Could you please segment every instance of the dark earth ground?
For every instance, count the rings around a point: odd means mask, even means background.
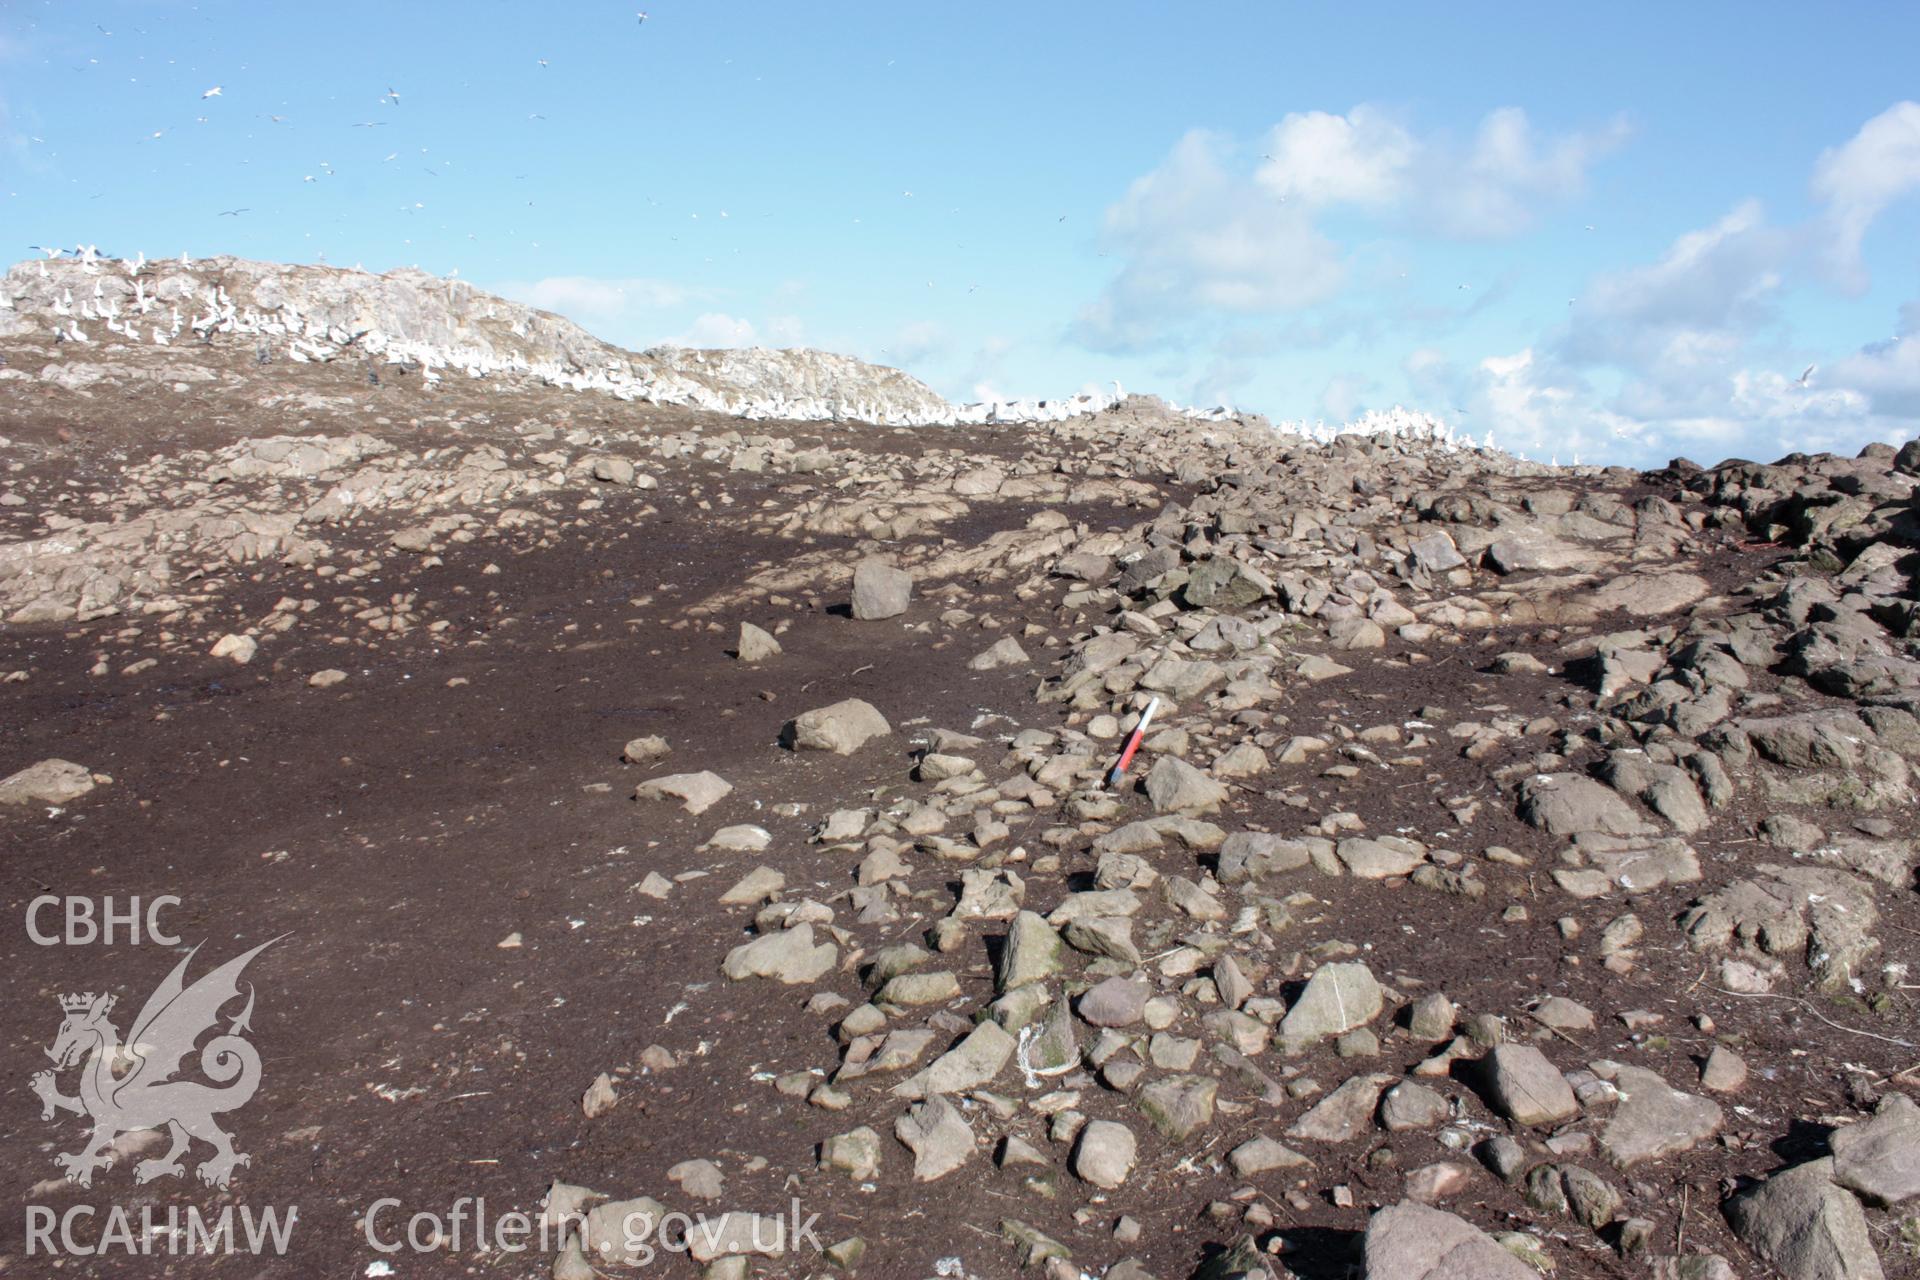
[[[698,1156],[727,1166],[727,1202],[769,1211],[796,1197],[824,1241],[866,1235],[872,1276],[923,1276],[954,1254],[977,1276],[1015,1275],[1018,1261],[991,1227],[1020,1216],[1095,1262],[1132,1252],[1161,1275],[1182,1275],[1245,1229],[1203,1211],[1242,1182],[1208,1163],[1248,1136],[1281,1128],[1311,1102],[1220,1117],[1194,1160],[1173,1170],[1144,1128],[1140,1177],[1104,1197],[1075,1184],[1044,1201],[983,1158],[930,1188],[890,1175],[868,1192],[813,1167],[815,1146],[851,1122],[772,1091],[767,1076],[833,1064],[832,1018],[804,1010],[808,989],[723,981],[717,959],[751,924],[752,910],[715,906],[718,889],[761,860],[824,900],[850,885],[848,858],[803,841],[826,812],[905,782],[915,732],[940,727],[994,733],[1058,724],[1060,709],[1034,703],[1031,671],[971,672],[964,663],[993,636],[946,632],[936,589],[891,623],[855,623],[822,597],[689,622],[683,610],[793,548],[698,509],[683,491],[724,485],[743,511],[787,482],[688,462],[658,468],[659,491],[608,493],[599,536],[546,548],[455,545],[432,571],[392,561],[391,590],[420,588],[453,627],[368,649],[331,646],[318,626],[282,636],[254,666],[175,657],[136,680],[87,674],[121,620],[0,631],[0,670],[32,669],[30,681],[0,685],[0,761],[73,758],[116,780],[54,818],[37,809],[0,814],[6,888],[0,1143],[23,1204],[300,1206],[287,1258],[27,1259],[18,1211],[0,1216],[0,1252],[12,1274],[349,1277],[376,1260],[359,1220],[383,1196],[401,1202],[381,1223],[391,1237],[410,1213],[484,1196],[491,1212],[532,1211],[552,1180],[667,1199],[666,1168]],[[1577,1038],[1581,1062],[1634,1040],[1636,1061],[1683,1082],[1712,1042],[1688,1021],[1703,1011],[1773,1075],[1729,1116],[1730,1139],[1671,1161],[1691,1190],[1667,1206],[1657,1234],[1743,1258],[1717,1211],[1729,1178],[1764,1173],[1818,1145],[1807,1125],[1776,1142],[1784,1116],[1847,1112],[1850,1067],[1884,1078],[1920,1065],[1920,1052],[1835,1028],[1823,1020],[1912,1040],[1920,1018],[1881,1019],[1842,1003],[1732,998],[1711,987],[1701,956],[1649,944],[1630,977],[1564,963],[1555,917],[1580,915],[1592,940],[1614,908],[1541,893],[1527,872],[1501,869],[1481,903],[1353,879],[1303,884],[1328,901],[1283,940],[1290,951],[1337,939],[1368,942],[1367,964],[1403,996],[1442,989],[1475,1009],[1516,1008],[1540,993],[1667,1014],[1656,1030],[1631,1036],[1612,1023]],[[228,1126],[252,1161],[222,1194],[179,1179],[137,1188],[123,1165],[86,1191],[59,1183],[52,1156],[81,1144],[81,1121],[44,1122],[28,1083],[57,1027],[59,994],[111,988],[131,1007],[196,943],[195,972],[277,937],[249,971],[264,1083]],[[1557,677],[1486,675],[1492,653],[1552,649],[1551,636],[1513,631],[1422,663],[1396,642],[1336,691],[1304,684],[1278,710],[1342,701],[1358,725],[1412,719],[1423,706],[1549,714],[1565,686]],[[1310,1210],[1263,1190],[1302,1277],[1345,1276],[1370,1208],[1398,1200],[1403,1172],[1451,1156],[1427,1133],[1381,1134],[1300,1173]],[[1436,752],[1430,771],[1385,792],[1365,779],[1312,778],[1304,812],[1255,796],[1247,818],[1288,832],[1327,810],[1356,809],[1373,832],[1449,830],[1444,800],[1472,790],[1486,803],[1470,838],[1549,860],[1551,843],[1516,821],[1477,767]],[[25,934],[26,904],[40,894],[183,899],[164,919],[184,945],[36,946]],[[796,712],[856,695],[883,708],[899,732],[884,746],[843,759],[782,751],[776,735]],[[671,771],[716,770],[736,789],[699,818],[627,798],[643,770],[619,762],[625,740],[652,732],[672,741]],[[976,453],[1019,453],[1008,432],[899,433],[805,424],[799,436],[908,453],[931,439]],[[397,1276],[545,1275],[548,1259],[463,1249],[391,1258]],[[1511,1188],[1483,1176],[1452,1209],[1483,1225],[1541,1223]],[[777,670],[739,664],[724,653],[739,620],[791,622]],[[1559,1276],[1644,1275],[1562,1220]],[[260,618],[287,589],[273,569],[237,570],[222,599],[236,618]],[[1920,962],[1920,908],[1911,893],[1884,903],[1884,959]],[[695,849],[719,825],[765,824],[776,844],[761,856]],[[1042,600],[973,600],[1061,634],[1074,628],[1056,590]],[[77,424],[18,405],[0,434],[47,446]],[[1027,506],[986,504],[945,535],[965,540],[1025,524]],[[1729,542],[1711,552],[1712,577],[1737,582],[1779,553]],[[621,1081],[621,1106],[589,1123],[579,1095],[602,1070]],[[94,431],[43,463],[66,474],[122,441]],[[633,890],[653,871],[712,871],[660,903]],[[783,429],[611,404],[604,412],[753,432]],[[1642,918],[1677,915],[1699,891],[1686,885],[1635,900]],[[1920,1275],[1887,1221],[1874,1217],[1889,1275]],[[1751,839],[1703,839],[1702,861],[1755,857]],[[233,413],[212,439],[297,428]],[[761,1275],[829,1274],[822,1258],[756,1264]],[[1138,1245],[1118,1250],[1108,1233],[1122,1211],[1146,1227]],[[1425,1051],[1389,1036],[1385,1066],[1411,1066]],[[637,1060],[657,1043],[683,1065],[646,1075]],[[309,689],[305,676],[330,665],[350,671],[337,689]],[[822,986],[862,1001],[857,973],[837,973]],[[1089,872],[1093,855],[1070,847],[1061,877]],[[177,412],[164,393],[140,407],[159,420]],[[661,1259],[649,1274],[692,1274],[685,1259]],[[993,980],[984,965],[962,975],[984,992]],[[1117,528],[1143,517],[1121,508],[1103,514]],[[680,1002],[721,983],[723,998]],[[898,942],[930,922],[904,918]]]

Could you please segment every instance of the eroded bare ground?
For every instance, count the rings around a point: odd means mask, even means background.
[[[847,424],[752,424],[503,381],[421,384],[394,367],[258,365],[252,346],[91,352],[112,373],[71,388],[39,374],[67,353],[15,340],[0,391],[1,777],[51,758],[75,763],[6,782],[6,1152],[21,1204],[299,1205],[291,1255],[142,1262],[142,1274],[357,1275],[384,1258],[397,1276],[635,1274],[591,1238],[543,1258],[461,1247],[384,1257],[362,1232],[369,1206],[394,1197],[380,1234],[479,1195],[492,1213],[651,1199],[670,1211],[820,1214],[812,1241],[750,1262],[753,1275],[1086,1275],[1513,1276],[1919,1276],[1915,856],[1911,452],[1663,472],[1556,471],[1422,445],[1349,441],[1329,450],[1130,405],[1054,427],[898,431]],[[30,1085],[71,991],[119,990],[125,1019],[180,956],[161,946],[36,947],[25,935],[26,904],[41,893],[182,898],[166,920],[210,965],[283,934],[251,967],[262,1088],[229,1125],[250,1160],[221,1191],[181,1176],[136,1185],[127,1161],[73,1187],[53,1159],[83,1145],[82,1120],[43,1121]],[[1160,710],[1124,789],[1102,781],[1149,696]],[[876,554],[913,574],[912,598],[891,614],[889,574],[852,570]],[[39,1275],[12,1212],[0,1230],[11,1268]],[[64,1260],[63,1274],[130,1275],[125,1259]],[[698,1263],[663,1255],[646,1271],[694,1275]]]

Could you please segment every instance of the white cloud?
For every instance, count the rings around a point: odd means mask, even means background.
[[[1623,448],[1632,446],[1644,432],[1644,424],[1596,406],[1591,390],[1578,376],[1543,363],[1531,347],[1509,355],[1482,359],[1464,389],[1471,405],[1469,416],[1475,432],[1491,430],[1498,445],[1536,458],[1566,463],[1618,457]]]
[[[1710,226],[1680,235],[1657,262],[1597,276],[1574,304],[1564,335],[1551,346],[1554,359],[1578,367],[1608,366],[1624,373],[1628,380],[1617,407],[1641,418],[1695,413],[1703,402],[1724,402],[1728,380],[1746,357],[1750,338],[1774,320],[1784,277],[1799,248],[1795,234],[1768,224],[1759,202],[1746,200]]]
[[[683,335],[672,340],[674,345],[699,348],[747,347],[756,344],[756,329],[748,320],[717,312],[700,314]]]
[[[643,278],[599,278],[580,276],[555,276],[531,282],[514,282],[501,286],[502,295],[563,315],[582,323],[617,321],[642,311],[669,308],[683,303],[696,296],[693,292],[669,282]]]
[[[1623,143],[1630,131],[1625,118],[1617,118],[1599,129],[1552,136],[1540,136],[1522,108],[1505,106],[1489,113],[1480,123],[1471,146],[1464,155],[1452,156],[1444,146],[1429,146],[1426,157],[1430,169],[1422,185],[1432,197],[1432,210],[1443,233],[1466,239],[1503,238],[1531,228],[1539,205],[1569,200],[1584,192],[1588,171],[1597,160]]]
[[[1073,332],[1078,341],[1098,350],[1129,350],[1152,345],[1184,323],[1209,312],[1252,313],[1302,307],[1333,296],[1345,275],[1335,245],[1313,228],[1306,208],[1286,203],[1264,186],[1227,168],[1232,146],[1219,136],[1196,130],[1183,137],[1160,167],[1132,183],[1126,195],[1105,213],[1104,240],[1127,262],[1100,297],[1081,312]]]
[[[944,326],[934,321],[924,320],[909,323],[900,328],[887,343],[888,363],[903,367],[928,360],[947,353],[952,340]]]
[[[1255,181],[1277,196],[1317,206],[1338,203],[1385,206],[1399,199],[1419,146],[1412,136],[1381,109],[1362,103],[1345,116],[1318,111],[1289,114],[1269,132],[1264,161],[1255,172]]]
[[[1914,332],[1910,322],[1907,331],[1898,337],[1869,345],[1854,355],[1838,361],[1821,379],[1862,392],[1870,401],[1875,413],[1920,419],[1920,332]],[[1907,312],[1916,309],[1916,304],[1908,304]]]
[[[46,165],[35,156],[29,131],[35,127],[31,122],[20,122],[26,125],[25,130],[18,126],[8,103],[4,98],[0,98],[0,152],[14,164],[37,171],[44,169]]]
[[[1328,421],[1338,423],[1351,422],[1367,409],[1367,396],[1378,388],[1373,379],[1357,373],[1337,374],[1329,379],[1321,395],[1320,405],[1323,416]]]
[[[765,325],[767,341],[779,347],[795,347],[804,345],[805,325],[801,318],[793,315],[779,315],[768,318]]]
[[[1861,259],[1861,246],[1868,227],[1889,204],[1920,187],[1920,103],[1903,100],[1866,122],[1848,142],[1821,154],[1812,179],[1813,194],[1826,206],[1825,219],[1832,239],[1827,249],[1830,264],[1840,281],[1855,291],[1864,290],[1868,281]]]
[[[1105,215],[1103,243],[1124,264],[1099,297],[1082,309],[1069,336],[1098,351],[1136,351],[1176,341],[1188,331],[1245,316],[1302,310],[1333,299],[1351,275],[1348,250],[1325,234],[1315,219],[1344,209],[1389,224],[1456,238],[1477,239],[1515,234],[1530,226],[1539,205],[1578,195],[1593,162],[1626,136],[1620,120],[1595,131],[1542,136],[1518,107],[1490,112],[1464,149],[1442,135],[1418,136],[1381,108],[1363,103],[1344,115],[1316,111],[1286,115],[1265,137],[1263,158],[1248,171],[1242,149],[1228,138],[1199,129],[1185,134],[1158,167],[1135,181]]]

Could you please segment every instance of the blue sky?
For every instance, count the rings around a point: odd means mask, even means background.
[[[1737,4],[1584,7],[1238,4],[781,4],[642,0],[637,4],[86,4],[0,3],[0,244],[16,259],[32,244],[96,242],[103,250],[424,267],[552,307],[620,344],[815,345],[906,367],[952,398],[1061,395],[1111,378],[1185,402],[1234,404],[1278,417],[1339,420],[1399,402],[1539,457],[1654,464],[1680,453],[1704,462],[1920,435],[1920,86],[1911,73],[1920,9]]]

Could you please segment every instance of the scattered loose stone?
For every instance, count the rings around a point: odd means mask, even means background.
[[[1111,1121],[1093,1120],[1081,1129],[1073,1157],[1072,1171],[1082,1179],[1104,1189],[1116,1189],[1123,1185],[1135,1162],[1137,1146],[1134,1134],[1125,1126]]]
[[[1457,1215],[1412,1202],[1403,1202],[1377,1211],[1369,1221],[1363,1242],[1367,1280],[1539,1280],[1537,1271]]]
[[[657,735],[651,735],[630,740],[623,749],[622,756],[628,763],[645,764],[664,758],[672,751],[665,739]]]
[[[1352,1077],[1301,1116],[1286,1131],[1288,1138],[1337,1144],[1351,1141],[1370,1127],[1383,1090],[1398,1077],[1382,1074],[1363,1074]]]
[[[910,573],[881,559],[871,558],[863,561],[856,567],[853,580],[852,613],[857,620],[881,620],[897,616],[906,611],[912,595],[913,578]]]
[[[943,1095],[934,1095],[909,1108],[895,1124],[896,1137],[914,1153],[914,1180],[923,1182],[936,1180],[956,1170],[974,1154],[976,1137],[957,1108]]]
[[[1308,982],[1280,1025],[1280,1033],[1291,1049],[1298,1049],[1321,1039],[1342,1034],[1371,1022],[1383,1009],[1384,994],[1368,967],[1361,963],[1333,963],[1322,966]]]
[[[751,623],[741,622],[735,652],[737,659],[744,662],[755,663],[765,661],[781,654],[783,650],[779,643],[770,633]]]
[[[1878,1205],[1895,1205],[1920,1194],[1920,1108],[1904,1093],[1888,1093],[1881,1101],[1872,1119],[1836,1130],[1830,1140],[1834,1164],[1834,1181]]]
[[[838,948],[831,942],[815,943],[811,924],[801,924],[792,929],[764,936],[734,948],[728,953],[722,966],[723,973],[730,979],[741,980],[753,977],[771,978],[785,984],[796,985],[814,982],[832,969],[838,957]]]
[[[822,1145],[819,1165],[843,1172],[856,1181],[863,1181],[873,1178],[879,1171],[881,1160],[881,1137],[873,1128],[863,1125],[847,1133],[828,1138]]]
[[[1099,983],[1081,996],[1078,1011],[1083,1020],[1096,1027],[1124,1027],[1136,1024],[1143,1018],[1151,992],[1145,983],[1115,976]]]
[[[1794,1280],[1884,1280],[1864,1210],[1853,1193],[1833,1183],[1834,1159],[1826,1157],[1776,1172],[1755,1188],[1734,1197],[1726,1207],[1727,1218],[1737,1236],[1755,1252]]]
[[[797,749],[825,750],[840,755],[852,754],[872,739],[891,735],[891,726],[876,708],[861,699],[846,699],[841,702],[807,712],[797,717],[790,726],[792,744]]]
[[[1182,1141],[1212,1122],[1218,1083],[1211,1079],[1194,1076],[1173,1076],[1151,1083],[1141,1090],[1136,1100],[1139,1109],[1168,1141]]]
[[[587,1119],[592,1120],[612,1110],[619,1102],[610,1074],[600,1073],[584,1094],[582,1100],[582,1111]]]
[[[1720,1107],[1710,1100],[1674,1089],[1656,1072],[1621,1064],[1602,1073],[1617,1089],[1622,1100],[1599,1137],[1602,1148],[1619,1167],[1626,1168],[1689,1150],[1718,1132],[1724,1116]]]
[[[696,816],[711,807],[733,791],[732,785],[709,770],[696,773],[678,774],[658,777],[639,784],[634,793],[636,799],[664,800],[669,799],[681,801],[683,810]]]
[[[719,1199],[724,1194],[724,1176],[719,1166],[706,1159],[696,1159],[681,1162],[667,1169],[667,1178],[680,1186],[685,1193],[700,1199],[711,1200]]]
[[[1491,1104],[1502,1114],[1519,1124],[1529,1126],[1557,1123],[1571,1118],[1579,1112],[1579,1105],[1566,1079],[1538,1048],[1531,1045],[1501,1044],[1492,1049],[1482,1063],[1482,1078]]]
[[[1263,1135],[1243,1143],[1230,1152],[1228,1158],[1237,1176],[1247,1178],[1277,1169],[1295,1168],[1311,1163],[1309,1158],[1273,1139]]]
[[[976,671],[990,671],[1011,667],[1028,665],[1031,659],[1016,640],[1011,636],[1003,638],[967,662],[968,669]]]
[[[92,773],[83,766],[62,759],[50,758],[20,770],[0,781],[0,804],[18,805],[31,804],[64,805],[92,791],[96,784]]]

